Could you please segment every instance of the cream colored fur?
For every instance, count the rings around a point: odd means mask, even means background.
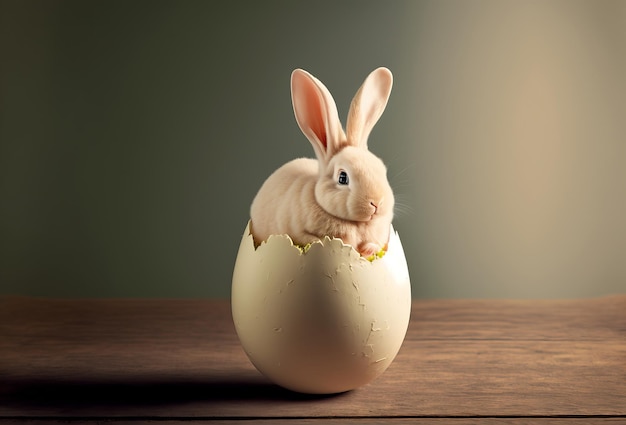
[[[392,87],[392,74],[387,68],[378,68],[369,75],[353,99],[348,116],[346,136],[339,120],[335,103],[331,95],[322,83],[306,71],[297,69],[292,73],[291,86],[294,111],[299,126],[314,148],[317,159],[300,158],[289,162],[272,173],[259,190],[251,206],[252,233],[256,242],[260,243],[273,234],[288,234],[296,244],[304,245],[327,236],[340,238],[357,249],[362,255],[367,256],[377,252],[388,243],[390,224],[393,218],[394,196],[386,175],[386,168],[382,161],[367,149],[367,139],[369,134],[384,110]],[[348,184],[339,184],[339,175],[342,171],[348,174]]]

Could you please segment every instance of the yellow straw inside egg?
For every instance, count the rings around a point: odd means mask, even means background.
[[[305,245],[304,246],[300,245],[294,243],[293,245],[299,249],[303,254],[307,252],[310,248],[312,245],[313,244],[309,243]]]
[[[382,258],[385,255],[386,251],[384,248],[381,248],[381,250],[374,254],[365,258],[371,262],[378,258]]]

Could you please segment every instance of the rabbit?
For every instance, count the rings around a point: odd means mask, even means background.
[[[367,77],[351,102],[345,133],[339,119],[335,101],[326,87],[316,77],[301,69],[294,70],[291,75],[291,95],[296,120],[301,130],[311,143],[317,159],[303,158],[294,159],[274,171],[261,186],[250,207],[251,231],[256,246],[273,234],[287,234],[295,244],[302,246],[327,236],[338,238],[355,249],[365,258],[386,249],[394,210],[394,195],[386,176],[387,170],[382,160],[369,151],[367,145],[368,136],[386,107],[393,83],[392,73],[386,68],[382,67],[375,70]]]

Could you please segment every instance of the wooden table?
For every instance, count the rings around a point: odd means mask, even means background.
[[[371,384],[347,393],[331,396],[312,396],[293,393],[270,384],[249,362],[236,338],[228,300],[65,300],[12,297],[0,297],[0,423],[93,423],[115,418],[115,423],[217,423],[240,424],[342,423],[507,424],[532,423],[553,424],[626,423],[626,295],[596,299],[564,301],[500,301],[454,300],[414,301],[410,326],[403,347],[389,369]]]

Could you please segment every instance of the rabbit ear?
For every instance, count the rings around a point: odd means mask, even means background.
[[[302,69],[297,69],[292,72],[291,81],[292,102],[296,119],[301,130],[312,144],[318,159],[325,162],[339,149],[341,144],[345,142],[345,136],[339,118],[335,102],[327,88],[316,78]]]
[[[348,143],[355,146],[367,147],[367,140],[371,131],[385,109],[391,90],[393,82],[393,78],[389,69],[381,67],[372,72],[366,79],[355,96],[351,104],[347,122],[347,129]]]

